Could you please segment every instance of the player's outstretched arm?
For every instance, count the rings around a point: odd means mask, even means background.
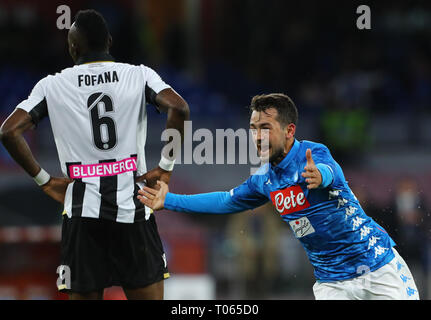
[[[216,192],[188,195],[182,195],[170,193],[168,187],[165,183],[158,181],[160,188],[159,190],[147,187],[145,187],[139,191],[138,199],[144,204],[154,210],[159,210],[164,209],[181,212],[217,214],[227,214],[240,212],[257,207],[263,203],[259,198],[258,202],[249,201],[249,202],[234,201],[230,193],[228,192]]]
[[[33,178],[38,177],[42,170],[41,168],[35,159],[26,141],[23,136],[24,132],[32,128],[34,124],[30,115],[25,111],[21,109],[16,109],[6,120],[2,125],[0,129],[0,139],[6,149],[15,161]],[[60,178],[50,177],[46,173],[45,178],[47,181],[40,185],[44,192],[55,200],[59,202],[63,203],[66,190],[68,185],[72,180],[65,178]]]

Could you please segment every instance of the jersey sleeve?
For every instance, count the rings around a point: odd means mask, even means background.
[[[319,144],[318,146],[312,149],[312,156],[314,161],[322,176],[322,183],[321,187],[326,187],[331,186],[343,180],[342,174],[343,175],[340,167],[337,163],[333,158],[329,150],[325,145]]]
[[[156,106],[157,108],[157,105],[155,99],[158,93],[165,89],[170,88],[171,88],[169,85],[164,82],[161,78],[154,70],[149,67],[142,65],[141,66],[142,70],[143,70],[145,82],[145,93],[146,101]]]
[[[240,204],[248,209],[256,208],[264,204],[269,201],[266,196],[256,191],[256,189],[254,186],[256,176],[252,176],[236,188],[231,189],[229,193],[231,197],[233,202]]]
[[[226,214],[239,212],[258,207],[269,201],[267,198],[255,192],[250,188],[248,180],[241,185],[233,189],[229,192],[219,192],[205,193],[193,195],[181,195],[169,193],[167,194],[164,205],[165,209],[176,211],[195,213],[222,214]]]
[[[44,118],[48,115],[47,103],[46,98],[46,89],[48,78],[44,78],[38,82],[33,89],[30,94],[28,98],[17,105],[16,108],[22,109],[27,112],[28,112],[31,117],[34,124],[36,125]]]

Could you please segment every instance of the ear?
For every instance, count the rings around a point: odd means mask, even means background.
[[[294,137],[296,132],[296,125],[292,123],[291,123],[285,127],[285,135],[286,139],[290,139]]]
[[[78,59],[79,56],[80,58],[80,47],[75,43],[73,43],[72,46],[72,48],[71,48],[75,58]]]
[[[113,36],[109,35],[108,40],[108,48],[109,50],[112,46],[113,40],[112,41],[112,37]]]
[[[73,61],[76,63],[77,57],[78,57],[77,53],[77,49],[75,44],[69,42],[69,46],[68,47],[69,53]]]

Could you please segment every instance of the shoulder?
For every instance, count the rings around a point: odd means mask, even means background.
[[[157,72],[155,70],[148,66],[144,64],[134,64],[115,62],[115,68],[123,72],[136,75],[143,76],[145,80],[146,79],[151,79],[155,77],[158,78],[159,76]]]
[[[146,72],[151,72],[151,71],[155,72],[153,68],[147,65],[144,64],[140,64],[135,66],[138,67],[142,70]]]
[[[267,174],[269,170],[269,163],[266,163],[264,164],[260,167],[256,171],[251,177],[258,177],[263,176]]]
[[[45,93],[47,88],[48,88],[50,81],[52,81],[52,80],[54,76],[52,75],[47,75],[38,81],[33,88],[33,93]]]
[[[255,188],[261,185],[268,180],[268,176],[270,168],[268,163],[267,163],[263,165],[255,172],[255,173],[251,175],[249,179],[247,181],[250,187]]]
[[[79,72],[79,67],[81,66],[76,65],[75,66],[69,67],[66,68],[52,75],[48,75],[48,77],[50,77],[54,79],[60,77],[71,75],[76,73]]]
[[[311,149],[312,153],[317,152],[330,153],[329,148],[325,145],[321,143],[311,141],[307,140],[303,140],[301,141],[300,142],[300,148],[301,154],[306,152],[307,149]]]
[[[69,67],[62,70],[54,73],[55,74],[50,74],[48,75],[40,81],[42,81],[43,80],[45,85],[48,85],[53,82],[60,81],[64,79],[68,78],[74,75],[78,72],[79,72],[77,68],[79,66],[72,66],[74,67]]]
[[[322,162],[332,161],[333,158],[329,149],[327,146],[321,143],[314,142],[306,140],[304,140],[300,142],[300,149],[298,153],[299,158],[303,160],[307,158],[305,156],[307,148],[308,149],[310,149],[312,153],[313,159],[316,161],[324,161]]]
[[[160,77],[160,76],[156,70],[152,68],[152,67],[142,64],[137,67],[139,67],[141,71],[147,79],[152,79],[154,78],[159,79]]]
[[[126,63],[116,62],[114,62],[114,69],[123,74],[127,74],[131,76],[136,77],[142,78],[145,74],[144,69],[144,65],[138,65]]]
[[[57,83],[60,83],[70,78],[78,73],[80,71],[76,68],[79,66],[72,66],[74,67],[69,67],[54,73],[46,75],[45,77],[40,80],[36,86],[42,87],[44,91],[48,89]]]
[[[116,68],[128,70],[139,71],[142,69],[142,65],[138,65],[126,63],[120,62],[113,62]]]
[[[315,142],[307,140],[303,140],[299,141],[302,148],[305,149],[309,149],[307,148],[314,149],[328,149],[328,147],[322,143]]]

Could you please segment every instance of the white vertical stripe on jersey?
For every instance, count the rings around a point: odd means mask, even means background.
[[[101,197],[99,192],[100,182],[100,177],[93,177],[89,178],[82,178],[82,182],[86,184],[82,207],[82,217],[99,218],[100,212]]]
[[[145,220],[148,220],[149,219],[151,214],[152,214],[152,211],[149,207],[145,206]]]
[[[65,210],[68,217],[71,218],[72,216],[72,192],[75,181],[73,181],[73,182],[69,184],[66,190],[65,197],[64,206],[64,210]]]
[[[133,200],[134,192],[134,176],[133,172],[126,172],[117,176],[118,180],[117,198],[118,212],[116,220],[117,222],[128,223],[133,223],[134,221],[135,211],[136,207]]]
[[[147,172],[146,164],[145,151],[146,138],[147,130],[147,115],[145,103],[145,99],[143,99],[143,106],[141,110],[140,110],[138,123],[136,131],[136,138],[137,146],[136,144],[137,156],[137,176],[141,176]]]
[[[145,220],[148,220],[153,211],[152,210],[152,209],[146,206],[144,206],[145,208]],[[145,183],[141,182],[140,182],[138,183],[137,184],[140,189],[142,189],[145,185]]]

